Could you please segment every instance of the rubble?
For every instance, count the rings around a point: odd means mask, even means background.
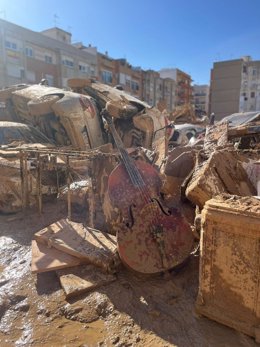
[[[246,154],[239,154],[234,150],[230,150],[222,149],[224,150],[215,151],[211,154],[208,160],[204,161],[200,165],[199,162],[201,159],[200,154],[198,154],[196,168],[192,178],[186,190],[186,195],[188,199],[201,208],[203,207],[206,201],[222,193],[228,193],[233,195],[246,196],[256,195],[256,190],[252,184],[242,164],[249,161]]]
[[[176,107],[174,111],[173,111],[171,115],[171,119],[177,124],[189,123],[196,124],[203,124],[205,127],[208,123],[208,116],[198,117],[197,118],[194,108],[191,104],[184,104],[184,105]]]
[[[65,293],[67,299],[84,293],[92,291],[97,288],[109,283],[115,281],[116,279],[115,275],[102,273],[96,266],[90,265],[84,265],[86,266],[77,267],[73,269],[59,270],[57,273],[62,287]]]
[[[15,216],[2,215],[0,232],[3,237],[0,281],[0,341],[25,341],[32,346],[44,343],[49,345],[66,344],[69,336],[71,346],[89,343],[104,345],[142,345],[146,346],[197,345],[255,346],[254,340],[195,315],[193,311],[259,339],[257,306],[258,288],[258,241],[260,207],[259,192],[259,123],[253,123],[232,128],[226,121],[208,127],[206,119],[198,118],[187,105],[173,115],[175,130],[167,115],[122,91],[92,80],[70,79],[69,84],[72,92],[40,85],[11,87],[0,92],[0,101],[6,104],[0,115],[1,119],[31,124],[46,135],[47,143],[9,137],[0,150],[0,212],[16,212]],[[24,328],[24,322],[35,322],[35,327],[29,324]],[[20,333],[19,329],[28,330],[28,335]],[[48,327],[48,337],[41,333]],[[176,125],[185,121],[192,123]],[[62,337],[56,332],[62,331]]]

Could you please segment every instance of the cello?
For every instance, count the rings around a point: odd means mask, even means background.
[[[112,118],[106,109],[103,109],[102,114],[108,125],[116,146],[120,154],[121,162],[110,174],[108,181],[108,193],[112,206],[117,208],[121,213],[123,222],[117,228],[116,232],[118,253],[123,263],[128,267],[139,273],[151,274],[165,271],[173,268],[181,264],[189,257],[193,244],[194,239],[189,224],[177,209],[170,210],[164,207],[160,198],[160,191],[162,184],[160,177],[156,169],[149,163],[139,160],[135,160],[129,156],[115,128]]]

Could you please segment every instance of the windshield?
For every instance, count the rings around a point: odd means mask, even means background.
[[[37,129],[29,127],[17,127],[11,126],[13,127],[0,127],[0,145],[7,145],[15,141],[27,143],[50,143],[50,142],[44,135],[40,133]]]

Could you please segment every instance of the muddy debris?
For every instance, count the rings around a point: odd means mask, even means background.
[[[2,115],[4,123],[18,121],[23,125],[17,127],[22,135],[11,139],[9,135],[13,124],[1,124],[7,143],[2,143],[0,151],[0,250],[0,346],[72,346],[143,346],[148,347],[185,346],[256,346],[259,339],[260,316],[258,310],[260,204],[259,195],[260,169],[259,124],[232,127],[226,122],[208,126],[208,119],[198,119],[189,107],[184,107],[172,115],[174,122],[170,123],[167,115],[120,90],[89,80],[73,79],[69,82],[72,92],[44,86],[23,86],[0,91],[0,99],[8,105]],[[40,132],[30,143],[27,135],[33,133],[30,124]]]

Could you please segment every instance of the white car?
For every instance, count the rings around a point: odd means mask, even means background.
[[[182,145],[183,146],[187,145],[190,141],[190,140],[194,138],[195,139],[199,137],[197,136],[203,135],[205,132],[205,127],[199,126],[201,125],[191,124],[186,123],[184,124],[179,124],[174,126],[174,130],[172,135],[170,139],[169,140],[169,147],[174,147]]]

